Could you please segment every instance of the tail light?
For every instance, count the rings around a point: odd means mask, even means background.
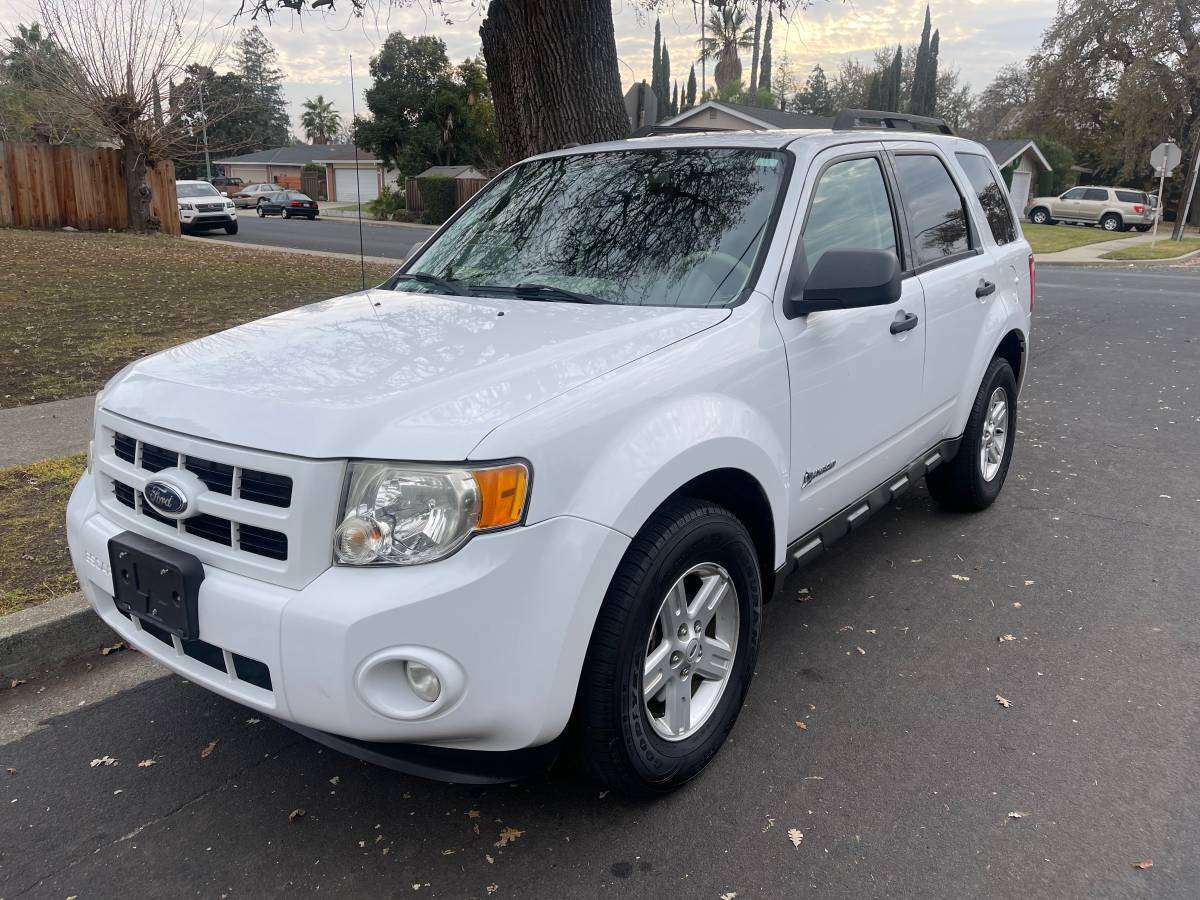
[[[1144,206],[1140,204],[1134,204],[1133,206],[1134,212],[1138,214],[1142,214],[1145,210]]]
[[[1035,258],[1031,252],[1028,259],[1029,270],[1030,312],[1032,313],[1034,307],[1035,297]]]
[[[302,204],[303,205],[301,201],[297,201],[293,200],[295,201],[291,201],[290,206],[293,207],[302,207]]]

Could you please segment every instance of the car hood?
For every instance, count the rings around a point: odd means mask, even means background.
[[[578,385],[720,322],[730,313],[724,309],[638,307],[435,295],[373,290],[294,309],[167,350],[133,364],[117,376],[103,392],[102,407],[120,415],[185,434],[253,448],[314,458],[355,457],[449,461],[467,458],[474,446],[494,427]]]

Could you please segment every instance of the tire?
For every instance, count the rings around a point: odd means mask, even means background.
[[[263,205],[261,202],[257,204],[257,213],[260,218],[266,218],[266,213]]]
[[[940,505],[951,510],[966,512],[980,511],[990,506],[1001,493],[1011,461],[1016,433],[1016,382],[1010,363],[997,356],[990,363],[974,402],[957,455],[953,460],[935,469],[925,477],[929,492]],[[1002,391],[1006,408],[1003,415],[1004,441],[995,470],[986,472],[982,452],[990,429],[985,430],[989,414],[997,412],[992,404]]]
[[[237,221],[233,221],[224,226],[225,233],[228,235],[234,235],[238,233],[239,228],[239,224]]]
[[[286,220],[291,218],[290,213],[286,210],[281,210],[280,214],[281,218]]]
[[[1049,214],[1048,210],[1043,207],[1037,207],[1030,212],[1029,219],[1032,223],[1050,225],[1054,224]]]
[[[1135,227],[1137,231],[1141,233],[1145,233],[1150,231],[1151,227],[1150,225],[1137,225]]]
[[[314,214],[311,214],[306,216],[309,221],[313,221],[316,219],[316,215]]]
[[[1115,213],[1108,213],[1101,217],[1099,224],[1102,229],[1109,232],[1116,232],[1123,230],[1123,225],[1121,217]]]
[[[646,523],[625,553],[602,604],[584,663],[573,719],[574,745],[583,767],[605,786],[629,796],[650,797],[667,794],[698,774],[721,748],[735,722],[752,679],[758,651],[762,601],[762,581],[755,546],[744,525],[729,511],[708,501],[682,498],[665,503]],[[673,587],[683,585],[689,602],[695,601],[694,589],[715,579],[725,598],[711,614],[713,624],[700,626],[685,613],[682,626],[688,633],[685,645],[676,629],[668,636],[663,622],[671,617],[665,600]],[[666,707],[668,693],[674,685],[682,686],[679,696],[689,697],[686,706],[677,702],[675,709],[702,710],[679,738],[663,736],[672,714]],[[643,676],[652,641],[662,658],[655,676],[663,686],[655,699],[643,701]],[[726,671],[723,682],[705,679],[699,669]],[[712,667],[730,647],[733,651],[732,663]],[[649,711],[662,703],[662,718]]]

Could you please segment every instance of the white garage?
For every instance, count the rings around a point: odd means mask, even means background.
[[[370,169],[362,168],[333,168],[335,182],[334,189],[334,199],[340,202],[353,202],[360,199],[364,202],[376,199],[379,193],[377,168],[373,165]]]

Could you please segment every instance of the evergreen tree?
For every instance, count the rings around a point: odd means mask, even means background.
[[[772,84],[772,75],[773,59],[772,48],[773,26],[773,11],[769,11],[763,42],[763,47],[760,65],[760,74],[758,84],[758,91],[770,93]]]
[[[916,56],[910,102],[910,111],[915,114],[926,115],[931,111],[926,97],[927,75],[930,57],[931,13],[927,4],[921,39]]]
[[[659,121],[670,115],[671,103],[670,89],[671,85],[671,70],[669,49],[664,44],[662,47],[659,66],[658,78],[661,88],[661,96],[659,102]]]
[[[247,145],[259,150],[288,144],[290,123],[282,90],[283,74],[277,64],[278,57],[275,49],[256,25],[245,32],[235,46],[232,53],[233,72],[241,78],[243,91],[237,116],[242,122],[242,130]]]
[[[658,107],[656,119],[660,120],[664,117],[666,102],[665,86],[662,81],[662,55],[664,48],[661,33],[661,20],[657,19],[655,25],[653,55],[651,66],[651,90],[656,98]]]
[[[871,75],[867,95],[867,99],[866,108],[872,110],[881,110],[884,104],[883,95],[882,97],[881,73],[878,70]]]
[[[925,73],[925,84],[923,89],[924,105],[925,114],[932,115],[936,113],[937,104],[938,59],[940,40],[940,31],[935,31],[931,39],[929,55]]]
[[[762,32],[762,20],[763,0],[756,0],[756,12],[753,30],[753,46],[749,93],[752,104],[756,102],[757,93],[759,88],[760,74],[760,51]]]
[[[680,93],[677,79],[674,83],[670,108],[670,114],[673,116],[677,115],[680,111],[679,107],[680,103]]]
[[[881,109],[898,113],[900,107],[902,72],[902,47],[898,44],[892,63],[883,75],[883,86],[881,92],[881,98],[885,105]]]
[[[694,63],[691,68],[687,85],[685,109],[690,109],[696,106],[698,87]]]
[[[831,116],[835,114],[834,101],[827,77],[822,67],[818,64],[814,66],[806,82],[804,90],[796,95],[795,111],[807,114],[823,116]]]

